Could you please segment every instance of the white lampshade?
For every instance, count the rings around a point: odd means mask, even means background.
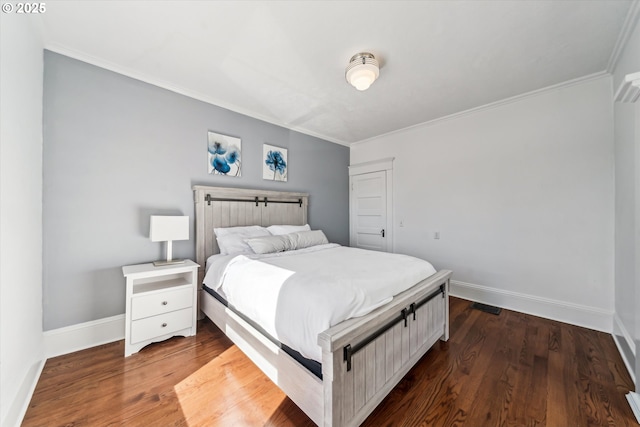
[[[152,242],[179,240],[189,240],[189,216],[158,216],[152,215],[150,218],[150,238]]]
[[[160,216],[152,215],[150,218],[150,238],[152,242],[158,242],[167,241],[167,260],[154,262],[155,265],[179,263],[184,262],[183,260],[172,260],[172,240],[189,240],[189,216]]]
[[[349,64],[346,69],[345,76],[346,80],[358,90],[363,91],[369,88],[372,83],[379,77],[379,68],[378,63],[373,54],[365,52],[354,55],[351,59]]]

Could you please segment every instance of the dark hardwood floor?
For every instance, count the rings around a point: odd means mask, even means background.
[[[365,422],[366,426],[638,426],[624,395],[634,387],[610,335],[507,310],[498,316],[470,309],[468,301],[451,298],[451,337],[448,343],[437,343],[407,375]],[[197,337],[175,338],[149,346],[129,358],[123,358],[124,342],[120,341],[47,360],[23,423],[27,426],[311,426],[312,422],[235,347],[208,319],[199,323]]]

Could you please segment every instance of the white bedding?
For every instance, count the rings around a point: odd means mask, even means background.
[[[299,250],[259,255],[213,255],[207,262],[207,273],[203,283],[225,296],[228,303],[258,324],[276,339],[301,353],[305,357],[321,362],[321,350],[317,342],[318,334],[344,320],[363,315],[392,300],[393,296],[407,289],[436,272],[432,265],[426,261],[409,256],[344,247],[336,244],[326,244]]]

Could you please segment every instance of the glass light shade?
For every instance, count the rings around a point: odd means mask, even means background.
[[[362,91],[368,89],[371,85],[377,78],[377,73],[372,69],[375,68],[366,64],[353,69],[349,76],[348,76],[350,84],[351,84],[358,90]]]
[[[368,52],[364,52],[354,55],[351,59],[349,64],[346,69],[345,76],[346,80],[358,90],[361,91],[368,89],[373,82],[379,77],[379,68],[378,63],[374,56]]]

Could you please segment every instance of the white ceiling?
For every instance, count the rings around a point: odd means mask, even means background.
[[[151,1],[49,1],[43,19],[46,48],[272,123],[345,145],[584,76],[606,72],[632,1],[613,0],[554,0],[512,1]],[[344,80],[344,70],[351,56],[364,50],[374,53],[381,63],[380,78],[365,92],[357,91]]]

